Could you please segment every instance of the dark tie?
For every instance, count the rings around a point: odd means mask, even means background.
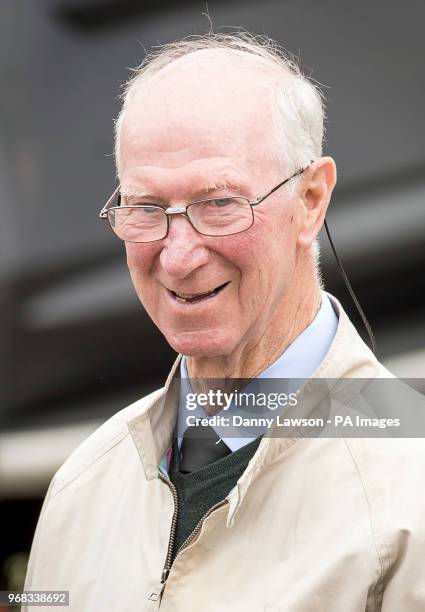
[[[224,442],[220,438],[212,427],[199,425],[188,427],[184,433],[180,450],[180,472],[186,473],[198,470],[228,455],[231,451]]]

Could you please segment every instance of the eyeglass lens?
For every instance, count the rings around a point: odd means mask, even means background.
[[[186,210],[186,214],[194,228],[201,234],[213,236],[223,236],[238,233],[249,229],[253,222],[253,212],[248,199],[241,197],[227,197],[197,202],[189,205]],[[121,207],[113,208],[108,211],[108,219],[112,229],[119,238],[127,242],[150,242],[164,238],[167,233],[167,216],[164,209],[157,206],[142,205],[131,207]]]

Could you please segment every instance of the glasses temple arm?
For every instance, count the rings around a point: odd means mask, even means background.
[[[251,206],[255,206],[259,204],[265,199],[271,195],[291,180],[296,177],[302,174],[310,166],[307,166],[299,170],[291,176],[276,186],[270,191],[266,194],[258,198],[251,202]]]
[[[119,193],[121,187],[119,184],[118,186],[114,191],[100,212],[99,215],[100,218],[106,218],[108,209],[110,208],[114,201],[118,195],[118,199],[117,204],[119,207],[121,197]]]

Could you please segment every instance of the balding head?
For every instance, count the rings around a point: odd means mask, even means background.
[[[270,148],[274,149],[274,155],[283,165],[282,171],[292,171],[321,155],[324,113],[320,91],[302,75],[297,65],[270,40],[255,38],[247,34],[231,35],[209,35],[187,39],[162,47],[160,51],[148,56],[127,84],[123,95],[124,103],[116,124],[116,158],[118,174],[120,175],[120,140],[122,128],[129,109],[139,102],[139,121],[143,113],[149,122],[148,109],[145,104],[149,98],[148,90],[156,91],[157,99],[162,93],[168,97],[161,105],[164,112],[162,121],[166,120],[172,105],[181,104],[191,118],[194,105],[190,100],[198,99],[203,93],[209,96],[211,110],[209,121],[221,111],[228,113],[255,96],[260,97],[263,102],[263,115],[257,115],[251,124],[251,130],[260,125],[267,133]],[[267,126],[265,113],[270,115],[270,122]]]
[[[208,156],[237,158],[250,171],[265,173],[262,161],[266,161],[271,181],[284,172],[276,153],[271,93],[278,80],[282,79],[281,70],[259,58],[238,52],[221,49],[203,49],[179,58],[139,84],[126,105],[121,124],[121,135],[126,144],[125,151],[120,151],[120,176],[124,176],[127,165],[143,158],[151,164],[166,150],[169,158],[182,151],[196,148],[196,157],[208,151]]]

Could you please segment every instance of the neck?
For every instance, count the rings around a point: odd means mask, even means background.
[[[256,329],[255,338],[247,341],[239,346],[229,355],[211,358],[195,357],[187,357],[188,372],[190,379],[206,379],[210,378],[221,379],[238,378],[243,379],[254,378],[278,359],[292,342],[308,327],[315,317],[320,307],[321,299],[321,293],[320,284],[313,270],[307,283],[304,275],[294,274],[295,280],[291,287],[275,309],[270,318]]]

